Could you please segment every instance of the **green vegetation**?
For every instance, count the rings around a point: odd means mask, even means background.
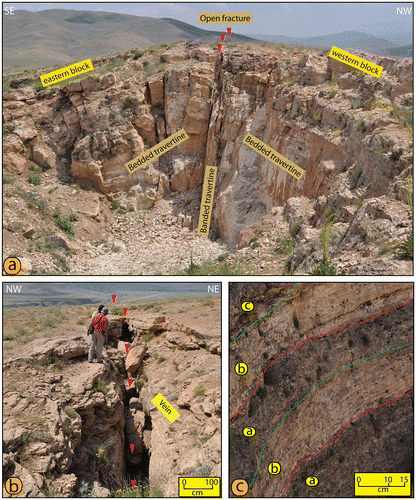
[[[248,416],[250,418],[254,416],[257,412],[259,406],[256,400],[255,399],[251,399],[249,403]]]
[[[321,114],[314,114],[312,117],[313,121],[316,123],[320,123],[321,121]]]
[[[309,274],[313,276],[341,276],[345,275],[345,272],[338,273],[337,268],[332,263],[329,256],[329,248],[333,235],[333,226],[336,215],[335,213],[332,213],[327,219],[324,224],[320,234],[320,245],[323,253],[323,257],[322,261],[317,265],[313,271]]]
[[[353,109],[359,109],[363,107],[363,101],[354,99],[350,101],[350,108]]]
[[[131,98],[129,97],[127,97],[123,104],[122,109],[124,110],[132,106],[133,103]]]
[[[338,91],[334,89],[335,90],[330,91],[329,96],[328,94],[329,99],[331,99],[335,97],[337,95]]]
[[[29,183],[36,186],[40,185],[42,182],[42,178],[40,174],[38,173],[31,173],[33,174],[29,174],[28,179]]]
[[[68,406],[67,405],[64,409],[64,412],[72,419],[77,417],[78,415],[78,413],[72,408]]]
[[[275,252],[278,253],[284,254],[288,254],[292,253],[295,247],[295,244],[293,239],[284,237],[284,236],[277,235],[277,247],[275,248]]]
[[[161,364],[164,360],[165,362],[165,358],[163,356],[159,356],[157,360],[157,364]]]
[[[404,259],[414,260],[413,259],[413,243],[414,245],[413,230],[407,237],[404,241],[396,245],[395,247],[398,251],[399,256]]]
[[[117,316],[124,316],[123,308],[121,307],[116,306],[111,308],[111,314]]]
[[[142,342],[148,342],[153,339],[155,335],[153,333],[150,333],[143,335],[141,339]]]
[[[139,58],[140,58],[146,53],[142,51],[138,51],[133,55],[133,59],[136,60]]]
[[[93,388],[93,392],[100,392],[107,396],[108,392],[108,390],[106,386],[105,381],[102,380],[98,382],[97,383]]]
[[[194,395],[197,396],[204,395],[206,391],[206,387],[202,385],[197,385],[193,390]]]
[[[298,234],[301,228],[302,224],[302,219],[298,219],[293,225],[291,231],[291,235],[294,237]]]
[[[14,179],[13,177],[8,175],[7,172],[3,171],[2,183],[5,184],[12,184],[14,183]]]
[[[183,350],[188,351],[188,347],[187,344],[183,343],[185,344],[181,344],[178,349],[181,350]]]
[[[191,252],[190,262],[189,266],[183,270],[178,272],[177,274],[184,275],[198,276],[217,275],[242,275],[251,274],[252,272],[247,266],[243,266],[240,262],[233,262],[231,265],[223,260],[213,260],[209,259],[204,261],[198,265],[193,262],[193,257]]]
[[[60,207],[56,207],[53,213],[53,217],[57,226],[61,229],[71,238],[75,235],[71,222],[78,219],[77,218],[76,214],[71,213],[69,216],[64,216],[61,211]]]

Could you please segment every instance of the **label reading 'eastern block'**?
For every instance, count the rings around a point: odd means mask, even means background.
[[[263,156],[292,176],[297,180],[301,179],[305,172],[304,170],[268,146],[257,138],[248,133],[242,142]]]
[[[217,167],[207,166],[205,172],[203,188],[201,200],[201,204],[199,221],[198,226],[198,234],[207,235],[209,234],[210,221],[211,219],[214,193],[217,171]]]
[[[346,51],[333,46],[328,56],[337,60],[362,71],[373,76],[380,78],[382,73],[383,67],[379,66],[374,63],[370,62]]]
[[[130,174],[144,166],[175,147],[189,138],[183,128],[177,132],[166,139],[153,147],[147,150],[134,159],[127,163],[125,165]]]
[[[64,80],[71,78],[77,75],[91,71],[94,69],[91,59],[85,60],[68,66],[41,76],[40,77],[42,83],[44,87],[58,82]]]
[[[180,415],[170,404],[159,392],[151,401],[162,413],[171,423],[179,417]]]
[[[236,12],[228,13],[209,13],[198,13],[198,23],[201,24],[252,24],[253,18],[252,13],[234,13]]]

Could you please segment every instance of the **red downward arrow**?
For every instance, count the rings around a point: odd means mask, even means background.
[[[135,445],[134,444],[130,444],[131,453],[133,454]]]
[[[111,295],[113,303],[114,305],[116,303],[117,299],[117,295]]]
[[[224,34],[220,34],[221,40],[223,43],[225,39],[225,37],[227,35]]]
[[[136,480],[131,480],[132,486],[132,488],[135,488],[136,484]]]
[[[128,315],[128,308],[123,308],[123,313],[126,318]]]
[[[232,28],[227,28],[227,32],[229,37],[230,37],[232,32]]]
[[[128,380],[129,388],[133,382],[133,379],[131,378],[126,379]]]
[[[130,348],[130,344],[128,343],[126,343],[125,346],[126,353],[128,353]]]
[[[222,49],[222,45],[221,44],[217,44],[219,54],[220,52],[221,54]]]

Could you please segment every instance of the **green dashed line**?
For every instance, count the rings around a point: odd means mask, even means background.
[[[414,343],[410,343],[397,347],[388,349],[376,355],[363,359],[352,364],[344,367],[338,370],[323,380],[319,383],[305,396],[293,407],[286,414],[273,431],[266,441],[261,451],[257,468],[252,481],[249,486],[249,489],[251,489],[257,476],[261,463],[263,454],[266,448],[268,443],[274,434],[288,416],[311,394],[321,385],[328,380],[334,376],[338,373],[363,362],[379,357],[385,353],[411,346]]]
[[[258,319],[248,327],[245,331],[240,334],[237,338],[230,342],[230,346],[240,339],[240,338],[244,336],[245,333],[255,325],[265,318],[270,315],[278,309],[289,297],[294,289],[299,283],[296,283],[292,288],[287,296],[274,308],[262,317]]]

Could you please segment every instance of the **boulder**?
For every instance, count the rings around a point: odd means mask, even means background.
[[[133,123],[137,129],[139,134],[144,138],[146,142],[152,145],[156,143],[156,131],[155,124],[156,122],[154,116],[150,114],[144,114],[134,118]]]
[[[57,234],[51,237],[50,240],[53,244],[66,250],[68,250],[75,254],[78,253],[79,248],[78,247],[75,243],[68,239],[66,236]]]
[[[103,88],[106,88],[111,86],[115,84],[117,80],[116,75],[112,74],[114,73],[110,73],[108,74],[103,76],[102,80],[101,81]]]
[[[134,374],[138,369],[146,353],[147,349],[145,345],[140,345],[142,346],[137,346],[130,349],[127,355],[125,365],[126,363],[126,369],[129,375],[130,376]]]

